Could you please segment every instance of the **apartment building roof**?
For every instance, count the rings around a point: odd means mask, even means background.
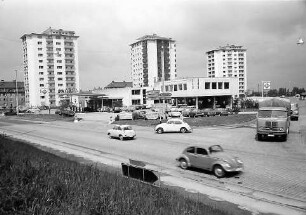
[[[129,45],[132,45],[138,42],[148,40],[166,40],[174,42],[176,41],[171,38],[163,37],[162,37],[155,34],[151,34],[153,35],[146,35],[141,37],[137,39],[136,40],[138,41]]]
[[[215,51],[223,51],[236,50],[245,51],[248,49],[243,48],[243,46],[230,45],[228,44],[225,46],[220,46],[220,47],[206,52],[207,54]]]
[[[1,81],[0,84],[0,89],[15,89],[16,87],[16,81],[14,80],[12,81]],[[19,88],[23,88],[24,86],[24,82],[21,82],[17,81],[17,87]]]
[[[121,88],[132,87],[132,82],[128,82],[122,81],[124,82],[117,82],[113,81],[105,87],[105,89],[114,88]]]
[[[52,35],[57,36],[65,36],[70,37],[77,38],[80,36],[75,36],[75,32],[73,31],[66,31],[62,29],[54,29],[50,27],[41,33],[35,33],[25,34],[19,39],[22,39],[26,37],[27,36],[37,35],[38,36],[48,36]]]

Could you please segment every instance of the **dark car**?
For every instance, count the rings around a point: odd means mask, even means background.
[[[17,115],[17,112],[15,110],[11,109],[12,110],[5,111],[4,114],[6,116]]]
[[[223,148],[219,145],[213,145],[209,147],[201,146],[190,146],[183,150],[182,154],[176,159],[179,163],[179,164],[182,169],[186,169],[189,167],[194,167],[210,171],[212,171],[216,177],[220,178],[225,176],[227,172],[238,172],[243,171],[243,162],[238,158],[228,154],[224,152]]]
[[[228,116],[229,115],[229,111],[227,109],[221,108],[217,108],[216,110],[215,108],[216,114],[217,115],[224,116]]]

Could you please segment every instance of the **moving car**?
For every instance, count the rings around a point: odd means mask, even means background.
[[[156,132],[159,134],[166,132],[182,132],[180,133],[190,132],[192,131],[191,127],[185,122],[183,120],[176,118],[172,118],[174,119],[169,119],[166,123],[162,123],[156,126],[155,128],[155,132]]]
[[[123,141],[125,139],[134,139],[136,137],[136,133],[132,128],[130,125],[115,125],[111,130],[110,128],[107,132],[107,135],[111,138],[118,138]]]
[[[179,164],[182,169],[186,169],[190,167],[194,167],[210,171],[212,171],[215,176],[219,178],[224,177],[227,172],[239,172],[243,171],[243,162],[238,158],[228,154],[224,152],[223,148],[219,145],[213,145],[209,147],[199,146],[190,146],[183,150],[182,154],[176,159],[179,163]]]

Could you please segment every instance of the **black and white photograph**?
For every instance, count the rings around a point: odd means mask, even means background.
[[[306,0],[79,0],[0,0],[0,214],[62,215],[132,215],[136,214],[163,215],[306,215],[306,43]]]

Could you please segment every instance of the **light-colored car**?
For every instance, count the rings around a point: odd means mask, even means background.
[[[30,108],[25,112],[28,113],[36,113],[36,114],[40,112],[40,109],[38,108]]]
[[[162,123],[156,126],[155,128],[155,132],[156,132],[159,134],[166,132],[179,132],[183,133],[188,132],[192,132],[192,128],[185,122],[183,120],[176,118],[172,118],[174,119],[169,119],[166,123]]]
[[[299,107],[297,103],[291,103],[291,104],[290,119],[293,120],[294,120],[298,121],[299,115]]]
[[[132,112],[122,112],[118,114],[119,120],[132,120],[133,118]]]
[[[243,171],[244,167],[243,162],[237,157],[228,154],[224,152],[223,148],[219,145],[213,145],[209,147],[201,146],[190,146],[183,150],[182,154],[176,159],[179,163],[179,164],[182,169],[186,169],[189,167],[194,167],[210,171],[212,171],[216,177],[220,178],[225,176],[229,172],[239,172]]]
[[[136,133],[132,128],[130,125],[115,125],[111,130],[110,128],[107,132],[107,135],[111,138],[119,138],[120,140],[129,139],[134,139],[136,137]]]

